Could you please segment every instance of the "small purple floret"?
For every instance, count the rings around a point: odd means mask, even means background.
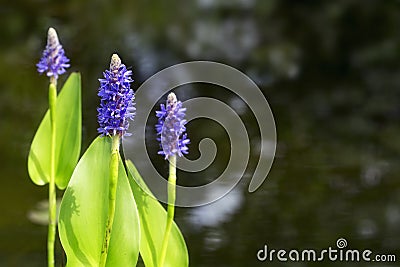
[[[69,60],[65,55],[64,49],[60,43],[56,32],[54,28],[49,28],[48,33],[47,45],[38,64],[36,64],[39,73],[43,73],[46,72],[47,77],[52,77],[57,80],[58,76],[66,72],[66,68],[70,67]]]
[[[188,153],[188,149],[187,145],[191,142],[187,137],[185,125],[187,121],[184,119],[186,110],[186,108],[183,108],[181,101],[178,101],[174,93],[169,93],[166,104],[167,105],[161,104],[161,111],[156,111],[156,115],[158,118],[158,122],[156,125],[156,129],[158,137],[157,140],[160,141],[161,149],[158,154],[164,155],[166,159],[170,156],[176,155],[181,156]]]
[[[100,107],[97,109],[98,113],[98,119],[99,125],[98,132],[104,136],[108,135],[112,136],[116,135],[125,136],[129,136],[130,134],[126,132],[129,126],[129,120],[133,120],[135,115],[134,98],[134,93],[129,84],[134,81],[131,77],[132,71],[128,70],[124,64],[122,64],[118,55],[114,54],[111,59],[110,68],[103,73],[105,79],[99,79],[100,85],[98,95],[101,99]]]

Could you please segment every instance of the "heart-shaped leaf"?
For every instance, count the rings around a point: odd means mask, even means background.
[[[147,267],[158,267],[158,261],[161,251],[167,219],[167,213],[160,203],[151,194],[144,181],[131,161],[126,161],[128,169],[129,182],[131,186],[138,208],[140,220],[141,241],[140,242],[140,253],[146,266]],[[164,266],[175,267],[184,267],[188,266],[188,251],[183,237],[177,225],[173,222],[166,255]]]
[[[98,137],[93,142],[79,161],[64,195],[61,203],[59,219],[59,233],[62,245],[67,255],[67,267],[86,266],[98,266],[105,232],[108,209],[108,198],[111,151],[111,137]],[[139,218],[135,201],[121,160],[119,166],[115,216],[111,236],[106,266],[112,267],[119,266],[135,266],[138,258],[140,237]]]
[[[72,73],[69,77],[61,90],[56,103],[56,145],[55,168],[56,172],[55,183],[60,189],[64,189],[67,185],[78,160],[81,147],[81,79],[79,73]],[[30,177],[35,184],[39,185],[43,185],[49,182],[50,178],[50,142],[51,138],[50,123],[50,115],[48,110],[38,128],[31,145],[28,160],[28,169]]]

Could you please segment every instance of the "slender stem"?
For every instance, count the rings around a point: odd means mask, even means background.
[[[109,246],[112,229],[115,213],[117,187],[118,179],[119,157],[119,152],[120,136],[115,134],[112,139],[112,145],[110,165],[109,188],[109,193],[108,195],[109,199],[108,210],[108,214],[106,228],[103,243],[100,260],[99,266],[104,267],[106,264]]]
[[[161,252],[159,262],[159,267],[163,267],[165,260],[168,244],[169,238],[174,217],[175,206],[176,192],[176,156],[174,155],[169,158],[169,163],[170,161],[169,167],[168,190],[168,199],[167,216],[167,220]]]
[[[49,87],[49,98],[50,120],[51,133],[50,156],[50,168],[49,191],[49,215],[48,238],[48,267],[54,267],[55,263],[54,254],[54,247],[56,231],[56,199],[55,176],[55,170],[56,130],[56,111],[57,91],[55,82],[52,80]]]
[[[53,76],[51,76],[50,79],[50,84],[53,84],[56,88],[57,86],[57,79]]]

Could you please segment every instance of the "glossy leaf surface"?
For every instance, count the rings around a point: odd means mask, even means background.
[[[56,172],[55,183],[60,189],[64,189],[67,185],[78,160],[81,148],[81,79],[79,73],[72,73],[69,77],[58,95],[56,105],[56,147],[55,168]],[[49,182],[50,176],[50,142],[51,138],[50,123],[50,115],[48,110],[38,128],[31,145],[28,160],[28,168],[29,174],[33,182],[38,185],[43,185]]]
[[[158,260],[160,255],[166,225],[167,213],[159,201],[152,196],[145,192],[150,192],[146,186],[144,181],[135,167],[132,162],[128,160],[127,162],[129,180],[138,208],[140,219],[141,240],[140,243],[140,254],[146,266],[147,267],[158,267]],[[188,266],[188,251],[183,237],[178,227],[174,222],[172,226],[170,237],[166,256],[164,266],[177,267],[183,267]],[[144,187],[146,191],[143,190]]]
[[[100,258],[106,223],[108,210],[109,167],[111,155],[111,137],[97,137],[90,146],[80,160],[72,176],[61,203],[59,219],[59,232],[61,241],[67,256],[67,266],[71,267],[82,266],[98,266]],[[121,160],[120,159],[117,190],[115,215],[106,266],[135,266],[138,258],[140,237],[139,220],[136,204]]]

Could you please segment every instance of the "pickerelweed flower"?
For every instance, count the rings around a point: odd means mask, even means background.
[[[188,149],[187,144],[191,143],[187,137],[185,124],[186,124],[185,116],[186,108],[182,108],[182,102],[177,100],[175,93],[169,93],[166,104],[167,105],[161,104],[161,111],[156,111],[156,115],[158,118],[158,122],[156,125],[156,129],[158,137],[157,140],[160,141],[161,149],[158,154],[164,155],[166,159],[170,156],[176,155],[181,156],[188,153]]]
[[[129,84],[134,81],[131,77],[133,71],[127,70],[125,65],[121,63],[121,60],[117,54],[113,54],[111,59],[110,68],[103,73],[105,79],[99,79],[100,83],[100,86],[98,94],[101,98],[100,107],[97,109],[98,113],[98,120],[100,127],[96,130],[104,136],[109,135],[113,136],[115,135],[126,136],[131,135],[127,132],[129,125],[128,119],[133,120],[135,114],[134,99],[134,93]]]
[[[47,39],[47,43],[46,47],[38,64],[36,64],[38,72],[43,74],[45,71],[48,77],[54,77],[57,81],[58,76],[66,72],[65,68],[70,67],[69,60],[66,56],[63,48],[59,41],[56,30],[53,28],[49,28],[48,33]]]

